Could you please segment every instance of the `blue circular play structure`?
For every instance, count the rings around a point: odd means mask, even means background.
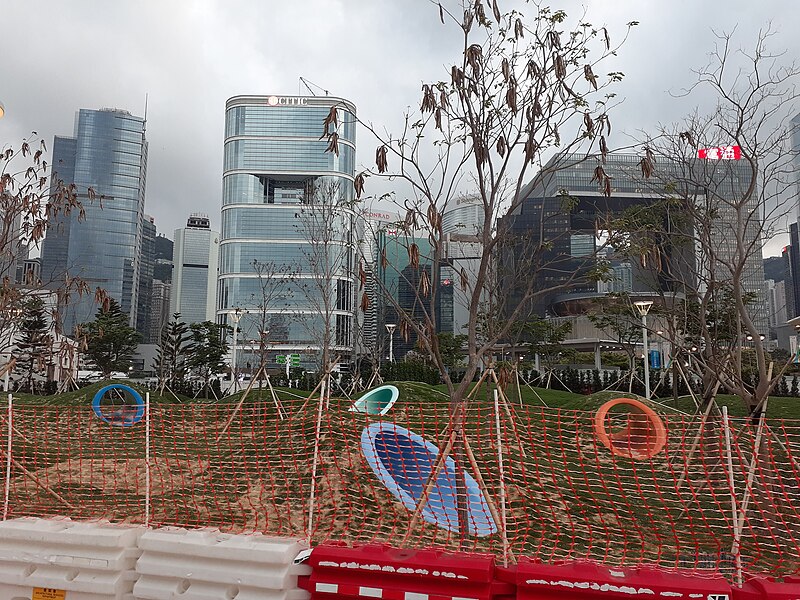
[[[362,452],[373,471],[387,488],[409,511],[413,511],[421,497],[439,451],[435,445],[413,432],[392,423],[378,422],[368,426],[362,431],[361,440]],[[427,503],[421,512],[422,517],[428,522],[446,530],[459,533],[456,496],[456,465],[454,460],[448,456],[429,495]],[[464,476],[467,490],[468,533],[482,537],[495,533],[497,528],[492,518],[487,501],[474,478],[465,472]]]
[[[112,384],[102,388],[96,393],[92,402],[93,411],[98,418],[113,426],[129,427],[139,422],[144,417],[145,405],[141,395],[136,390],[129,386],[121,384]],[[107,392],[112,392],[116,398],[106,398]]]
[[[384,385],[369,391],[359,398],[349,409],[352,412],[356,412],[383,416],[389,412],[399,398],[399,392],[398,388],[392,385]]]

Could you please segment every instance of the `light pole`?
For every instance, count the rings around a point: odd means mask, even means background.
[[[390,336],[389,345],[389,359],[390,363],[394,363],[393,348],[393,338],[394,332],[397,326],[396,324],[385,324],[386,329]]]
[[[645,396],[649,401],[650,397],[649,363],[649,353],[647,333],[647,316],[653,304],[653,301],[638,301],[633,303],[640,314],[642,321],[642,326],[643,346],[644,350],[643,354],[644,364],[645,392]]]
[[[233,394],[238,390],[238,372],[236,358],[237,348],[238,326],[239,321],[242,315],[242,311],[240,307],[236,307],[234,311],[230,315],[233,322],[233,333],[232,356],[231,372],[233,381]]]

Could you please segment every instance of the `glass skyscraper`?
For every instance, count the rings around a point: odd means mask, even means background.
[[[307,366],[315,363],[327,323],[331,351],[344,359],[352,351],[355,322],[355,214],[348,208],[353,196],[355,157],[355,106],[347,100],[331,97],[237,96],[228,100],[226,108],[221,238],[217,321],[233,326],[232,313],[240,309],[238,365],[245,369],[261,339],[267,339],[272,354],[299,353]],[[328,141],[322,138],[324,119],[335,105],[337,112],[338,153],[325,151]]]
[[[173,258],[174,270],[173,274],[170,304],[170,313],[180,313],[180,320],[188,324],[214,320],[217,279],[217,272],[219,245],[219,233],[211,229],[208,215],[194,214],[189,217],[185,228],[175,230]]]
[[[119,109],[81,110],[77,113],[73,137],[54,137],[52,169],[65,184],[75,183],[85,214],[81,219],[78,210],[57,219],[50,225],[42,247],[41,270],[43,282],[58,285],[67,275],[84,279],[93,293],[98,287],[106,290],[130,316],[132,326],[136,327],[139,278],[139,262],[144,205],[147,153],[144,119]],[[63,313],[63,331],[71,333],[75,325],[92,320],[96,309],[92,293],[81,298],[73,293],[73,300]],[[90,187],[99,197],[92,201],[88,196]]]

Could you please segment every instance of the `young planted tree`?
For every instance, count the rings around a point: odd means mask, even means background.
[[[308,189],[303,206],[296,212],[297,226],[303,239],[302,248],[303,258],[306,264],[295,273],[294,277],[310,311],[298,312],[297,317],[306,329],[318,352],[318,364],[322,374],[328,373],[337,359],[352,346],[354,335],[354,323],[356,242],[354,230],[355,215],[351,195],[339,182],[323,182]]]
[[[288,327],[292,316],[290,310],[294,294],[292,289],[296,283],[294,266],[254,260],[253,265],[257,278],[257,288],[250,298],[250,307],[246,308],[248,314],[253,315],[253,319],[248,319],[246,327],[240,327],[242,337],[241,346],[253,350],[257,361],[256,372],[259,379],[266,378],[266,370],[269,363],[269,344],[271,335],[278,339],[289,336]]]
[[[86,347],[85,355],[96,364],[106,378],[110,377],[113,372],[121,372],[128,373],[131,365],[131,361],[140,340],[140,334],[133,328],[129,326],[129,316],[123,312],[119,304],[112,298],[107,298],[106,302],[98,310],[94,320],[81,326],[81,330],[85,336]]]
[[[204,384],[204,396],[207,400],[211,376],[220,373],[226,368],[225,358],[228,351],[228,346],[224,334],[227,327],[208,321],[191,324],[191,347],[188,364],[197,373],[202,377]]]
[[[536,356],[538,356],[544,372],[539,374],[540,381],[544,381],[546,388],[550,389],[555,369],[565,349],[563,344],[572,329],[572,324],[567,321],[558,323],[550,319],[545,319],[538,317],[534,317],[522,324],[521,331],[525,346]]]
[[[172,320],[166,325],[162,331],[156,357],[153,365],[158,374],[159,382],[159,388],[162,394],[165,386],[173,386],[184,379],[187,368],[187,362],[192,337],[190,333],[188,325],[180,320],[180,313],[175,312],[172,316]]]
[[[19,336],[17,344],[18,357],[17,365],[23,367],[23,382],[21,390],[34,393],[34,379],[36,375],[41,376],[43,371],[46,378],[46,362],[53,345],[53,340],[50,334],[50,328],[46,317],[44,303],[40,297],[33,297],[26,302],[19,328]]]

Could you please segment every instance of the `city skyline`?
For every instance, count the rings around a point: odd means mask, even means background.
[[[51,40],[31,46],[23,36],[24,27],[9,28],[6,44],[26,50],[10,54],[0,67],[3,80],[15,84],[0,91],[6,111],[0,134],[8,144],[35,130],[48,144],[79,107],[115,107],[143,115],[146,101],[151,153],[147,208],[162,232],[181,227],[186,214],[199,211],[212,215],[212,227],[219,228],[224,100],[237,94],[276,91],[289,95],[309,93],[297,77],[306,77],[315,93],[348,97],[358,105],[363,119],[396,131],[400,126],[404,107],[417,103],[421,82],[445,78],[459,50],[451,45],[450,30],[439,25],[437,6],[424,2],[409,6],[388,2],[303,2],[291,4],[236,2],[237,11],[217,2],[194,3],[189,9],[166,8],[153,2],[96,6],[80,1],[53,7],[43,15],[22,1],[13,0],[4,7],[9,22],[35,23],[46,32],[69,26],[71,38],[60,42],[57,52]],[[623,106],[612,114],[615,134],[608,141],[617,148],[629,144],[639,130],[653,131],[657,122],[672,122],[691,110],[703,97],[686,100],[673,97],[692,82],[691,68],[701,66],[715,41],[711,30],[730,31],[739,23],[735,46],[751,46],[758,27],[767,25],[762,14],[782,14],[769,47],[787,51],[787,61],[800,54],[800,43],[785,26],[799,9],[782,3],[728,2],[725,12],[686,1],[655,6],[609,1],[593,2],[585,18],[598,26],[608,26],[613,41],[619,41],[629,20],[640,21],[613,66],[627,75],[618,93]],[[309,35],[296,36],[294,27],[276,27],[269,37],[257,35],[258,22],[304,23]],[[361,144],[355,167],[371,162],[375,144],[359,129]],[[582,15],[578,0],[557,3],[573,18]],[[765,255],[778,255],[787,237],[768,240]],[[360,36],[340,36],[344,27],[357,27]],[[337,45],[337,61],[327,60],[331,44]],[[214,31],[214,35],[197,36],[196,31]],[[235,18],[236,14],[249,14],[247,21]],[[500,2],[503,11],[515,3]],[[373,181],[370,190],[381,191]],[[110,49],[97,54],[96,47]]]

